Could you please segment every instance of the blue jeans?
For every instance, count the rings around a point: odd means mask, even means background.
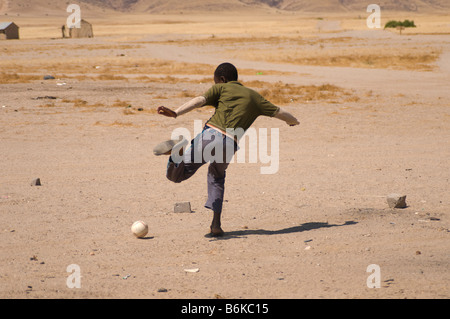
[[[190,146],[183,154],[181,162],[175,163],[172,156],[169,158],[166,175],[169,180],[176,183],[180,183],[188,179],[195,174],[197,170],[205,164],[209,162],[207,178],[208,194],[208,198],[205,207],[221,214],[223,204],[226,170],[234,154],[238,148],[237,144],[234,139],[227,136],[212,128],[205,127],[203,131],[192,140]]]

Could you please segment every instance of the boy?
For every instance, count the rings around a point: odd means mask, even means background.
[[[191,177],[202,165],[209,162],[207,179],[208,197],[205,207],[213,211],[213,218],[210,229],[213,237],[223,236],[224,232],[221,227],[221,215],[223,203],[225,176],[225,172],[232,157],[238,148],[238,140],[241,136],[230,133],[239,130],[244,133],[260,115],[274,117],[284,121],[291,126],[299,125],[298,120],[287,112],[264,99],[261,95],[238,82],[238,71],[231,63],[223,63],[217,67],[214,73],[214,85],[202,96],[197,97],[184,104],[175,111],[162,106],[157,109],[158,113],[165,116],[175,118],[192,110],[207,105],[215,106],[216,110],[214,114],[206,123],[204,129],[191,143],[191,147],[182,155],[178,152],[180,145],[186,144],[188,141],[176,140],[165,141],[154,148],[154,155],[171,155],[168,162],[166,176],[171,182],[179,183]],[[203,156],[207,148],[214,159],[208,159]],[[182,160],[175,162],[174,158],[181,156]]]

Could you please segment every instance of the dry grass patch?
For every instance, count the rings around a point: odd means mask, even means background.
[[[236,37],[212,35],[206,38],[202,38],[185,40],[176,40],[158,41],[153,43],[182,45],[185,46],[202,46],[215,45],[223,47],[224,46],[230,46],[243,45],[247,46],[260,45],[268,46],[285,45],[310,45],[332,43],[343,43],[352,41],[353,37],[332,37],[328,38],[310,37],[302,37],[295,35],[271,36],[236,36]],[[149,42],[140,42],[144,44]]]
[[[110,74],[103,74],[99,75],[94,78],[95,80],[112,81],[128,81],[128,79],[126,77],[118,75]]]
[[[29,75],[13,73],[6,73],[2,72],[1,74],[0,72],[0,84],[11,84],[24,83],[28,83],[33,81],[42,80],[42,76],[33,75]]]
[[[310,65],[340,67],[367,68],[381,68],[399,70],[431,71],[435,68],[434,64],[438,59],[442,51],[437,48],[425,48],[419,49],[414,47],[404,48],[395,48],[369,47],[360,46],[362,47],[340,48],[335,47],[322,49],[301,47],[297,48],[248,49],[242,52],[228,51],[236,57],[254,60],[263,60],[268,62],[287,63],[297,65]]]
[[[43,77],[34,74],[50,74],[57,78],[75,79],[79,81],[126,81],[135,80],[139,82],[150,83],[170,83],[172,84],[181,82],[190,83],[200,82],[199,80],[188,77],[192,75],[201,76],[205,77],[201,81],[213,82],[213,72],[217,66],[208,64],[198,63],[192,63],[169,61],[149,58],[113,57],[94,56],[89,58],[83,57],[70,57],[63,59],[36,58],[30,59],[16,58],[5,61],[0,61],[0,68],[2,72],[0,75],[0,83],[26,83],[35,80],[39,80]],[[260,70],[248,69],[239,69],[240,75],[252,75],[261,74]],[[270,70],[265,70],[263,75],[290,75],[294,73],[286,72]]]
[[[68,42],[67,43],[61,44],[43,43],[39,44],[38,51],[40,53],[46,53],[49,51],[55,51],[59,50],[63,51],[84,50],[92,51],[101,50],[118,50],[122,51],[134,49],[138,49],[142,47],[141,45],[119,44],[76,44]],[[35,44],[30,44],[20,43],[20,45],[11,45],[10,47],[6,47],[1,50],[2,55],[8,55],[12,56],[16,55],[20,53],[36,53],[37,47]]]
[[[104,123],[100,121],[97,121],[97,122],[93,124],[97,126],[110,127],[124,127],[122,128],[131,127],[141,127],[131,122],[127,122],[117,121],[117,120],[111,123]]]
[[[99,102],[94,103],[90,104],[86,101],[78,98],[78,99],[71,100],[69,99],[64,99],[60,102],[65,103],[72,103],[73,105],[73,107],[79,108],[83,107],[88,108],[104,107],[105,106],[103,103]]]
[[[359,98],[349,91],[334,85],[329,84],[317,85],[299,85],[289,84],[281,82],[272,83],[256,80],[258,81],[248,81],[244,83],[247,87],[253,88],[268,100],[275,104],[283,105],[298,101],[325,101],[329,103],[335,103],[339,100],[348,102],[360,100]]]
[[[198,82],[198,81],[184,77],[182,78],[176,77],[169,75],[167,75],[163,77],[153,77],[147,76],[143,75],[145,76],[140,76],[135,79],[139,81],[139,82],[148,83],[163,83],[174,84],[182,82],[185,83],[194,83]]]
[[[185,90],[184,90],[180,92],[179,92],[177,96],[177,97],[184,98],[193,98],[199,95],[198,93],[197,95],[197,93]]]
[[[126,101],[123,101],[119,99],[118,99],[110,106],[113,107],[131,107],[131,103]]]
[[[58,106],[54,104],[56,103],[45,103],[47,104],[42,104],[37,106],[37,107],[42,108],[51,108],[56,107]]]

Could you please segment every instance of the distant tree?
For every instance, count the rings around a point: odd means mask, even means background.
[[[416,26],[413,20],[404,20],[403,22],[399,21],[391,20],[386,23],[384,29],[389,28],[395,28],[399,30],[401,35],[402,30],[403,30],[406,28],[416,27]]]

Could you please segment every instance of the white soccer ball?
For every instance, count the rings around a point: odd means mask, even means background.
[[[131,229],[132,233],[138,238],[142,238],[146,236],[148,233],[148,226],[145,222],[141,221],[137,221],[132,224]]]

